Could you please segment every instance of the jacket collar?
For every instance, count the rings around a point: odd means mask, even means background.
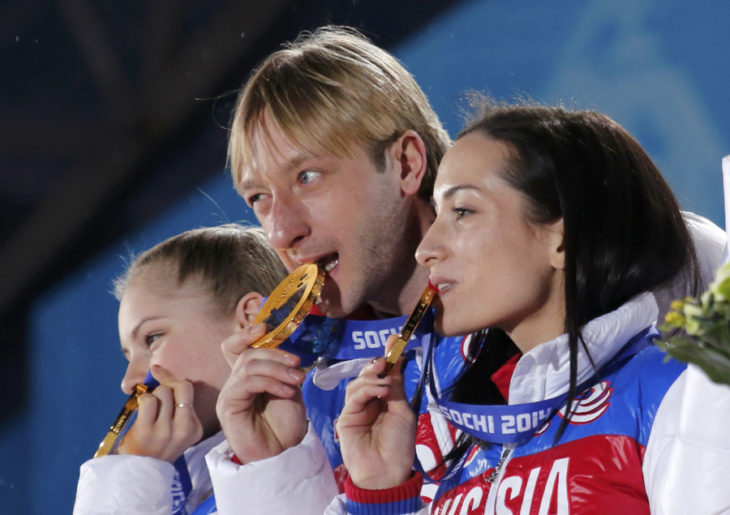
[[[568,391],[570,373],[569,364],[570,358],[567,333],[555,339],[539,344],[522,356],[517,364],[510,383],[509,404],[534,402],[561,395]],[[586,345],[596,367],[600,369],[610,361],[629,339],[655,322],[658,314],[657,304],[652,293],[641,293],[615,310],[591,321],[583,327],[582,332]],[[594,371],[592,366],[579,343],[577,384],[590,378]]]

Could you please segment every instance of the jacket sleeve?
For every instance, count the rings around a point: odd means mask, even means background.
[[[226,440],[211,450],[206,456],[219,515],[242,513],[249,515],[264,514],[314,514],[321,515],[326,507],[337,494],[334,476],[324,447],[310,423],[307,434],[301,443],[276,456],[249,464],[239,465],[231,460],[233,454]]]
[[[690,364],[671,387],[660,404],[648,441],[643,464],[644,479],[652,513],[662,514],[711,513],[730,513],[730,489],[726,486],[730,474],[730,387],[714,383],[696,366]]]
[[[392,488],[377,490],[362,489],[353,484],[349,477],[345,482],[345,494],[337,496],[326,509],[324,515],[423,515],[428,514],[429,507],[425,506],[419,494],[422,487],[422,476],[418,473],[414,473],[410,479],[404,483]]]
[[[172,508],[171,486],[174,476],[174,467],[168,462],[154,458],[130,455],[109,455],[88,460],[81,467],[73,514],[78,515],[103,513],[108,514],[135,514],[170,515]]]

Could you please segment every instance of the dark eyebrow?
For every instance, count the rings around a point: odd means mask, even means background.
[[[480,191],[480,188],[474,185],[470,184],[460,184],[451,187],[445,191],[443,195],[443,199],[447,199],[451,197],[459,191],[464,190],[469,190]]]

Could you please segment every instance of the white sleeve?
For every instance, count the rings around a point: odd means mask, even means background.
[[[331,500],[338,493],[331,467],[324,447],[310,423],[307,434],[301,443],[276,456],[249,464],[239,465],[231,461],[232,451],[226,440],[213,448],[206,456],[215,496],[218,513],[222,515],[244,513],[248,515],[267,514],[314,514],[321,515]]]
[[[131,455],[109,455],[89,460],[81,466],[73,513],[74,515],[91,514],[128,514],[169,515],[172,510],[172,500],[171,487],[174,476],[174,468],[172,464],[155,458]]]
[[[699,368],[689,365],[667,392],[658,409],[644,456],[643,473],[652,514],[730,513],[730,489],[727,484],[730,470],[730,387],[712,382]]]
[[[323,515],[347,515],[347,505],[346,498],[345,494],[339,494],[333,498],[323,513]]]
[[[708,219],[690,212],[682,212],[684,220],[688,228],[694,244],[698,259],[701,278],[701,291],[706,290],[710,283],[714,278],[716,270],[723,264],[723,259],[724,251],[727,239],[727,235],[725,231]]]
[[[722,265],[725,246],[727,238],[725,231],[708,219],[690,212],[683,211],[682,215],[695,247],[699,265],[700,279],[699,292],[691,292],[688,287],[687,277],[683,274],[679,274],[668,284],[658,289],[653,292],[657,301],[659,308],[658,322],[663,324],[665,315],[669,309],[671,301],[705,291],[714,277],[716,270]]]

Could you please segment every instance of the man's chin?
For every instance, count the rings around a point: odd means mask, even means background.
[[[321,298],[316,304],[316,306],[321,313],[325,316],[329,318],[345,318],[349,313],[345,311],[339,302],[333,302],[331,299]]]
[[[343,305],[343,300],[340,287],[333,278],[328,275],[325,280],[322,290],[316,305],[319,310],[326,316],[330,318],[344,318],[348,316],[352,310]]]

